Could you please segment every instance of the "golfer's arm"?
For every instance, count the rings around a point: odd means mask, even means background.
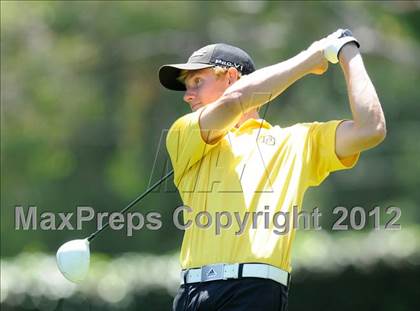
[[[386,127],[384,114],[382,110],[381,105],[374,87],[364,66],[362,58],[357,47],[353,44],[345,45],[339,55],[341,65],[346,81],[348,94],[353,120],[343,122],[338,126],[336,134],[336,153],[338,157],[343,158],[373,147],[383,141],[386,135]]]
[[[222,97],[215,102],[205,107],[200,117],[200,126],[203,138],[209,143],[213,143],[223,136],[231,128],[237,124],[242,114],[259,107],[265,104],[279,95],[292,84],[299,79],[308,74],[315,65],[316,60],[308,52],[304,51],[290,59],[280,63],[260,69],[248,75],[243,77],[226,89]]]

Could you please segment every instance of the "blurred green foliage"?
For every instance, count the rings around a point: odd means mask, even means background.
[[[312,310],[324,310],[334,306],[347,306],[349,310],[365,300],[369,303],[361,310],[379,309],[388,304],[394,305],[404,299],[404,310],[409,310],[416,300],[416,287],[403,291],[390,292],[387,282],[404,285],[415,281],[420,274],[420,269],[416,269],[420,264],[420,241],[415,241],[415,236],[419,234],[419,228],[407,228],[402,231],[375,231],[363,233],[345,233],[332,236],[325,232],[318,233],[304,232],[300,234],[301,242],[295,250],[291,299],[291,310],[304,310],[313,305]],[[78,309],[76,305],[84,305],[84,309],[94,310],[113,309],[133,310],[146,309],[152,300],[154,305],[153,310],[167,310],[172,297],[176,294],[179,284],[179,253],[160,255],[129,253],[113,258],[104,255],[94,254],[91,261],[91,268],[86,279],[78,286],[66,280],[56,268],[54,256],[41,253],[27,252],[12,258],[2,260],[2,280],[1,303],[8,306],[23,305],[26,309],[37,308],[44,310],[67,310],[72,305],[72,309]],[[386,281],[379,290],[389,295],[379,301],[365,289],[377,281]],[[361,299],[355,299],[352,305],[346,305],[347,291],[357,292]],[[337,282],[341,285],[331,301],[324,298]],[[299,299],[305,296],[312,296],[312,299]],[[317,291],[312,287],[323,284]],[[401,296],[395,301],[395,295]]]
[[[417,137],[420,130],[418,101],[420,93],[420,9],[419,2],[404,1],[390,2],[301,2],[239,1],[225,2],[161,1],[153,2],[117,1],[1,1],[1,256],[11,257],[23,252],[43,251],[52,254],[63,241],[85,236],[95,228],[93,223],[78,231],[16,231],[14,221],[14,207],[36,205],[39,211],[72,212],[80,205],[91,206],[98,211],[117,211],[147,187],[149,181],[158,179],[168,159],[163,143],[165,131],[176,118],[189,111],[180,94],[163,89],[157,81],[157,69],[164,63],[183,62],[197,48],[213,42],[224,42],[239,46],[250,53],[258,68],[284,60],[294,55],[318,39],[340,27],[349,27],[360,40],[365,63],[379,95],[386,115],[388,132],[385,142],[378,147],[363,154],[356,168],[350,171],[335,173],[321,187],[309,190],[303,204],[307,210],[319,205],[324,215],[322,225],[328,229],[337,217],[330,212],[336,206],[361,206],[368,210],[379,204],[383,208],[392,205],[402,208],[401,223],[403,227],[419,225],[420,221],[419,201],[420,141]],[[344,80],[339,66],[330,66],[329,71],[321,77],[308,76],[291,87],[268,107],[266,118],[270,123],[286,126],[299,122],[320,121],[350,117]],[[115,255],[130,251],[160,254],[172,253],[180,247],[182,233],[172,225],[172,211],[182,203],[170,181],[166,186],[149,196],[137,209],[143,213],[154,210],[162,213],[163,228],[158,231],[142,230],[127,238],[123,231],[109,231],[94,242],[94,251]],[[152,171],[156,158],[158,166]]]

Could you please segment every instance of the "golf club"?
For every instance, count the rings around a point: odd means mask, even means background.
[[[109,226],[109,221],[105,225],[94,232],[84,239],[78,239],[72,240],[61,245],[56,254],[57,265],[61,273],[71,282],[78,283],[84,279],[88,273],[90,260],[90,251],[89,244],[95,237]],[[174,173],[172,170],[150,187],[147,190],[132,201],[123,209],[119,212],[122,214],[126,213],[131,208],[140,201]]]

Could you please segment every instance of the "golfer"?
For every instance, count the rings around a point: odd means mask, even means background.
[[[384,140],[386,133],[385,119],[376,91],[365,69],[356,39],[344,41],[330,36],[313,43],[310,47],[288,60],[257,70],[250,56],[239,48],[225,44],[212,44],[195,51],[185,64],[173,64],[162,66],[159,71],[160,82],[165,88],[184,92],[184,100],[193,111],[176,120],[170,128],[166,143],[174,170],[174,182],[188,211],[184,213],[184,224],[191,224],[184,234],[180,258],[182,268],[180,288],[173,302],[173,310],[287,310],[291,265],[291,249],[295,231],[291,230],[282,234],[277,233],[271,216],[277,212],[291,212],[295,205],[300,211],[305,190],[320,185],[331,172],[351,168],[355,165],[361,152],[377,145]],[[352,116],[352,120],[334,120],[326,122],[299,123],[289,127],[273,126],[259,116],[259,108],[278,96],[299,79],[309,74],[321,75],[328,69],[326,50],[332,46],[338,49],[336,53],[345,78]],[[225,215],[225,228],[218,234],[201,219],[201,225],[196,221],[203,212],[213,215]],[[236,225],[229,226],[227,214],[238,216],[243,225],[240,231]],[[246,219],[246,213],[262,216]]]

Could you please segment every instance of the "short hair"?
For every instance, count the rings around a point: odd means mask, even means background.
[[[217,77],[218,78],[227,73],[228,69],[232,67],[217,66],[213,66],[215,67],[211,67]],[[190,70],[181,70],[178,80],[184,83],[190,73],[194,71]],[[240,79],[242,75],[240,71],[238,71],[238,79]]]

